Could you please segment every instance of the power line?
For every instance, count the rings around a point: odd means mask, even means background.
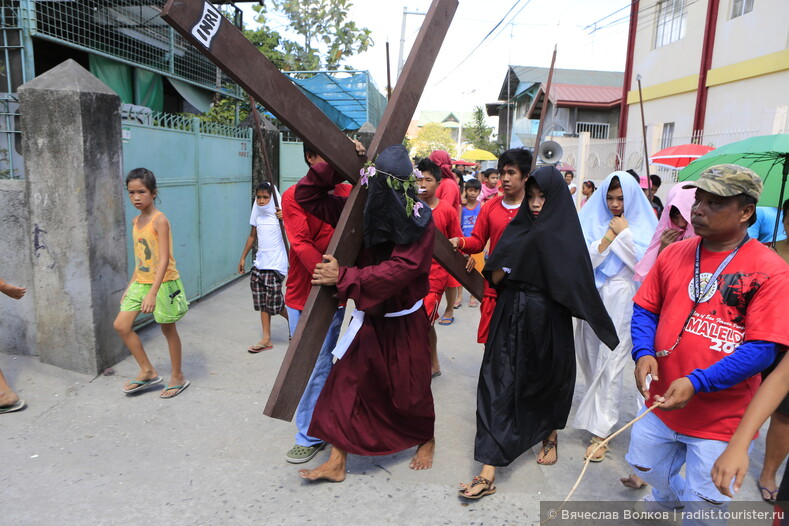
[[[502,18],[485,36],[460,63],[451,70],[445,77],[438,81],[435,85],[438,85],[448,78],[467,60],[472,56],[501,24],[506,20],[509,15],[523,0],[517,0]],[[518,13],[519,14],[532,0],[526,0],[526,3]]]

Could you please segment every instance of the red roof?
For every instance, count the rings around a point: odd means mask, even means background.
[[[605,108],[612,107],[620,104],[622,99],[622,87],[599,86],[568,84],[553,84],[551,88],[551,97],[552,101],[556,101],[556,105],[560,107],[580,107],[595,108],[593,107]]]

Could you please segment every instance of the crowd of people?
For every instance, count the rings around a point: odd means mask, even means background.
[[[585,179],[578,190],[572,171],[563,174],[550,164],[532,171],[532,154],[526,149],[506,150],[496,167],[468,175],[453,169],[450,155],[442,150],[413,161],[401,144],[384,149],[363,172],[368,193],[363,222],[364,243],[354,265],[342,265],[326,250],[351,188],[318,153],[305,144],[307,175],[281,195],[269,182],[257,186],[238,272],[245,273],[247,254],[258,244],[249,278],[254,309],[260,313],[262,338],[247,350],[253,354],[272,349],[271,317],[282,314],[293,334],[312,286],[333,287],[340,302],[295,415],[296,438],[285,459],[293,464],[309,463],[324,446],[331,445],[329,458],[317,468],[299,470],[303,479],[339,482],[345,479],[347,455],[386,455],[417,447],[409,467],[419,470],[433,466],[435,414],[430,383],[441,373],[436,325],[452,325],[463,298],[461,285],[433,257],[435,235],[444,235],[486,279],[482,302],[470,299],[467,307],[480,307],[477,341],[485,346],[478,381],[474,459],[481,464],[479,474],[458,489],[461,499],[478,499],[496,493],[496,468],[509,465],[538,444],[537,463],[548,467],[559,461],[559,431],[565,428],[573,405],[577,367],[586,383],[571,426],[591,434],[585,458],[600,463],[610,454],[605,441],[621,422],[623,391],[635,389],[644,397],[625,458],[634,471],[621,482],[633,488],[652,486],[646,503],[654,510],[725,510],[747,471],[749,447],[759,426],[771,416],[764,466],[758,482],[765,502],[789,501],[789,481],[776,485],[778,471],[789,450],[789,361],[782,359],[789,342],[789,243],[784,234],[772,250],[763,242],[779,211],[756,207],[764,184],[752,170],[734,165],[712,166],[693,182],[676,185],[668,192],[665,207],[656,194],[661,178],[617,170],[598,184]],[[163,382],[132,327],[139,313],[151,313],[168,341],[172,374],[159,395],[169,400],[190,386],[181,369],[181,343],[175,325],[188,311],[187,297],[174,262],[170,222],[156,207],[157,190],[155,174],[142,168],[130,171],[125,184],[132,205],[140,211],[133,224],[135,268],[122,300],[114,327],[141,369],[136,378],[123,384],[123,393],[136,393]],[[25,406],[0,374],[0,413],[16,412]],[[0,280],[0,292],[19,300],[26,291]],[[339,337],[348,300],[355,308],[345,333]],[[635,382],[624,377],[628,360],[635,361]],[[784,227],[788,227],[789,200],[783,209]]]

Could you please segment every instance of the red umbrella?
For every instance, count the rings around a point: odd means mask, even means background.
[[[651,156],[650,163],[671,168],[684,168],[693,161],[708,153],[714,149],[713,147],[699,144],[684,144],[663,149]]]
[[[574,172],[575,168],[567,163],[563,162],[559,162],[556,166],[557,170],[561,171],[559,172],[564,172],[569,171]]]
[[[453,160],[452,163],[453,165],[468,166],[475,166],[477,163],[469,161],[461,160]]]

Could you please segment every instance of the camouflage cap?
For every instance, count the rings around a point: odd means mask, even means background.
[[[763,188],[763,181],[754,171],[738,165],[730,164],[713,165],[702,171],[698,180],[689,182],[683,185],[682,188],[697,188],[722,197],[729,197],[744,194],[752,197],[758,201]]]

